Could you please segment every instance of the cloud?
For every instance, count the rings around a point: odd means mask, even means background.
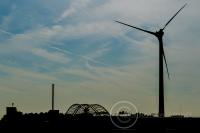
[[[9,67],[11,66],[0,65],[1,71],[8,73],[13,76],[16,77],[24,79],[33,79],[42,80],[46,79],[44,80],[51,80],[49,81],[53,80],[57,79],[48,75],[35,72],[23,69],[24,68]]]
[[[72,0],[70,5],[62,14],[57,20],[57,22],[59,22],[68,17],[73,15],[78,12],[81,12],[81,9],[86,8],[84,7],[88,7],[86,6],[92,1],[90,0]]]
[[[32,51],[31,49],[32,53],[36,55],[44,58],[50,61],[56,62],[59,63],[65,64],[69,63],[70,59],[65,56],[64,54],[56,52],[49,52],[44,49],[32,49]]]
[[[1,32],[8,35],[12,36],[13,34],[9,32],[2,29],[0,29],[0,33]]]

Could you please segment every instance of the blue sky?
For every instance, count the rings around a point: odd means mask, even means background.
[[[97,103],[103,105],[109,110],[113,104],[121,100],[127,100],[135,104],[140,112],[151,113],[156,113],[158,109],[158,43],[155,37],[146,34],[113,22],[113,20],[120,20],[146,29],[155,31],[163,27],[170,17],[187,1],[183,0],[111,0],[35,0],[1,0],[0,5],[0,102],[0,115],[2,116],[5,112],[5,107],[10,105],[14,101],[19,110],[26,112],[47,112],[50,108],[50,91],[51,83],[56,83],[56,108],[65,113],[70,105],[76,103]],[[187,6],[167,28],[165,32],[164,42],[171,80],[168,80],[165,74],[166,113],[169,115],[176,114],[184,114],[190,116],[200,116],[200,107],[197,106],[200,100],[199,79],[200,73],[199,69],[200,65],[199,51],[200,51],[199,39],[200,31],[199,26],[200,20],[199,9],[198,5],[200,4],[199,0],[189,0]]]

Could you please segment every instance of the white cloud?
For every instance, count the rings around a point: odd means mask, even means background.
[[[35,55],[45,59],[49,61],[57,62],[58,63],[66,64],[71,60],[64,54],[59,52],[55,52],[55,51],[50,52],[43,48],[39,48],[42,47],[44,45],[49,45],[48,42],[54,43],[58,43],[56,42],[51,41],[51,37],[52,37],[56,34],[56,30],[50,30],[46,28],[42,28],[42,29],[34,31],[29,33],[19,34],[14,34],[10,32],[4,31],[6,30],[1,30],[2,32],[10,35],[12,37],[3,43],[6,43],[6,45],[1,45],[2,49],[1,47],[2,54],[5,53],[9,54],[10,52],[13,54],[24,52],[29,52]],[[52,28],[55,29],[57,28]]]
[[[57,20],[57,22],[61,21],[66,18],[73,15],[78,12],[81,12],[81,9],[87,7],[87,6],[90,2],[92,0],[72,0],[70,5],[62,14]]]
[[[43,49],[35,49],[37,48],[31,50],[33,54],[37,55],[38,56],[42,57],[50,61],[56,62],[59,63],[65,64],[69,63],[70,59],[63,54],[62,53],[54,52],[48,52],[47,50]]]
[[[99,47],[97,48],[98,49],[92,52],[85,56],[87,57],[94,60],[101,57],[107,53],[111,50],[111,47],[109,46],[110,44],[110,42],[103,44],[99,44]]]
[[[24,79],[35,79],[40,80],[38,79],[43,80],[48,80],[52,81],[57,79],[48,75],[35,72],[28,70],[26,70],[22,68],[11,67],[6,65],[0,65],[1,71],[3,71],[10,74],[11,75],[12,75],[11,77],[19,78]],[[8,80],[9,82],[11,81],[9,80]]]
[[[58,33],[60,38],[74,38],[85,37],[95,35],[100,37],[103,36],[105,37],[114,36],[118,34],[119,34],[121,27],[116,27],[118,26],[113,24],[115,23],[111,20],[112,21],[105,21],[93,22],[83,23],[81,22],[75,25],[63,26],[62,29],[60,29]]]

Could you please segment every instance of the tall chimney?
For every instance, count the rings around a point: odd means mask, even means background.
[[[52,84],[52,110],[54,110],[54,84]]]

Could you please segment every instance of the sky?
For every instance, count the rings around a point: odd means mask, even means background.
[[[137,107],[138,111],[149,114],[158,112],[158,42],[155,37],[119,24],[112,20],[119,20],[152,31],[156,31],[163,27],[170,18],[186,3],[189,3],[186,7],[165,30],[164,42],[164,46],[168,64],[170,76],[170,81],[167,77],[165,68],[165,110],[167,115],[181,114],[188,116],[200,116],[200,91],[199,87],[200,65],[200,27],[199,0],[100,0],[14,0],[0,0],[0,118],[5,114],[5,108],[13,102],[20,112],[47,112],[51,107],[51,84],[55,83],[55,108],[65,113],[70,106],[76,103],[101,104],[109,111],[116,102],[123,101],[129,101]]]

